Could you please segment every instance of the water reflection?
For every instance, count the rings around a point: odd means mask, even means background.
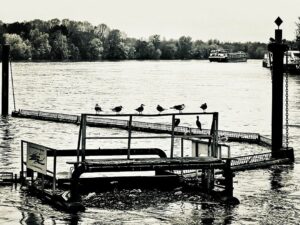
[[[70,219],[70,221],[69,225],[77,225],[80,219],[79,215],[72,215]]]
[[[292,174],[294,167],[293,165],[289,165],[289,166],[275,166],[271,169],[270,178],[270,186],[272,191],[278,192],[282,192],[282,190],[281,189],[285,187],[289,181],[289,175],[290,171]]]
[[[12,156],[11,158],[12,152],[11,143],[12,143],[14,136],[12,131],[11,133],[11,128],[10,119],[9,117],[5,117],[1,116],[0,121],[0,133],[1,131],[0,140],[1,140],[0,145],[0,165],[4,167],[6,167],[12,165]]]
[[[271,171],[270,182],[271,186],[271,190],[275,191],[279,191],[279,189],[283,187],[282,180],[282,170],[281,168],[277,168]]]
[[[192,214],[189,219],[190,220],[188,224],[209,224],[207,225],[214,224],[221,224],[225,225],[232,224],[234,216],[233,217],[234,209],[239,206],[221,205],[218,203],[213,204],[211,203],[203,202],[196,205],[191,212]]]
[[[212,225],[214,223],[216,214],[215,208],[208,205],[204,203],[205,204],[201,204],[201,210],[203,210],[203,212],[201,216],[201,221],[203,224]]]
[[[298,224],[298,220],[297,216],[298,212],[297,205],[299,204],[299,200],[289,197],[299,188],[297,184],[293,182],[294,166],[290,165],[288,166],[278,166],[271,168],[270,173],[270,190],[267,190],[265,194],[261,200],[264,201],[264,208],[262,209],[262,213],[265,217],[262,217],[262,222],[267,222],[271,224]]]
[[[41,214],[30,212],[22,212],[22,219],[20,220],[20,224],[25,225],[43,225],[46,223],[44,223],[45,221],[43,215]]]

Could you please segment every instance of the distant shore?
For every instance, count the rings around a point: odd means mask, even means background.
[[[167,40],[156,34],[152,35],[147,39],[138,39],[129,37],[123,32],[117,29],[111,29],[105,24],[100,24],[95,26],[86,21],[74,21],[67,19],[53,19],[46,21],[36,19],[31,21],[24,22],[6,23],[0,21],[0,55],[2,51],[2,43],[10,44],[11,52],[11,57],[14,61],[19,60],[27,60],[48,62],[61,61],[94,61],[103,60],[107,61],[132,60],[184,60],[195,59],[193,60],[208,59],[211,50],[220,49],[225,49],[231,52],[243,51],[248,54],[250,59],[262,59],[264,54],[267,50],[267,44],[259,42],[223,42],[213,39],[207,41],[195,40],[188,36],[182,36],[178,39],[173,39]]]
[[[158,61],[156,62],[161,61],[165,62],[170,61],[183,61],[181,62],[188,61],[208,61],[208,59],[183,59],[185,60],[177,59],[133,59],[115,60],[29,60],[31,59],[25,60],[17,60],[11,59],[12,62],[21,63],[60,63],[58,62],[67,63],[71,63],[90,62],[124,62],[137,61],[141,62],[146,61],[154,61],[152,62]],[[254,59],[248,58],[248,60],[264,60],[261,58],[257,59],[257,58]],[[1,59],[0,61],[1,63]]]

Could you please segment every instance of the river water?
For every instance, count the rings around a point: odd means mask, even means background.
[[[132,113],[141,103],[145,104],[145,113],[156,113],[156,104],[168,107],[182,103],[186,105],[185,112],[201,111],[199,107],[205,101],[208,105],[208,111],[218,111],[220,117],[219,128],[223,130],[256,132],[269,136],[271,128],[271,72],[261,66],[261,61],[251,59],[246,63],[210,63],[206,61],[140,61],[106,62],[48,63],[13,63],[13,74],[17,109],[28,109],[75,114],[84,113],[93,113],[95,103],[99,103],[106,113],[113,107],[122,104],[124,113]],[[234,195],[241,201],[240,205],[233,207],[225,206],[217,202],[202,200],[198,202],[175,202],[153,206],[138,210],[105,210],[98,208],[88,208],[85,212],[74,215],[59,211],[20,190],[20,186],[0,186],[0,224],[300,224],[300,167],[298,158],[300,154],[300,76],[290,75],[289,80],[289,122],[290,144],[295,150],[296,162],[292,165],[275,166],[269,169],[239,172],[234,179]],[[78,127],[74,125],[53,123],[13,118],[2,118],[0,122],[0,170],[18,173],[20,169],[20,141],[25,140],[56,148],[76,148],[77,143]],[[231,143],[234,155],[243,155],[255,152],[266,152],[270,150],[255,145]],[[167,143],[157,140],[147,143],[132,143],[136,146],[152,145],[168,151]],[[100,129],[91,129],[91,133],[119,134],[123,131]],[[195,118],[187,118],[182,124],[194,126]],[[203,117],[202,124],[204,128],[210,128],[210,120]],[[12,96],[10,96],[11,110],[13,107]],[[123,146],[123,142],[113,144]],[[111,142],[102,145],[112,146]]]

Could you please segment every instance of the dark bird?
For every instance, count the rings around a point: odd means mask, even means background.
[[[102,111],[101,107],[97,104],[95,106],[96,115],[97,114]]]
[[[120,106],[118,106],[111,109],[113,112],[119,113],[122,109],[124,107]]]
[[[160,113],[164,111],[165,109],[166,111],[166,109],[159,105],[158,104],[156,109],[160,112],[158,113]]]
[[[139,115],[140,114],[143,112],[145,104],[144,106],[144,104],[140,104],[142,105],[136,109],[135,109],[138,113],[139,111]]]
[[[200,108],[205,112],[207,108],[207,104],[205,103],[201,105]]]
[[[185,105],[183,104],[179,105],[176,105],[170,108],[170,109],[174,109],[179,110],[180,114],[185,107]]]
[[[174,127],[177,127],[180,123],[180,119],[178,118],[176,118],[174,122]]]
[[[197,116],[196,124],[199,129],[202,130],[202,126],[200,121],[199,120],[199,116]]]

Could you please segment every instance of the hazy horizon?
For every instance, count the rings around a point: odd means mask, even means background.
[[[284,22],[281,26],[283,30],[283,38],[294,41],[295,37],[296,24],[300,15],[298,11],[300,4],[299,0],[289,0],[288,3],[281,1],[276,3],[270,0],[263,1],[255,0],[245,2],[238,0],[229,0],[224,2],[193,0],[186,1],[176,0],[166,0],[162,1],[156,0],[129,0],[127,1],[115,0],[106,1],[102,0],[89,0],[77,2],[69,0],[62,0],[42,1],[34,0],[22,1],[14,0],[6,1],[0,0],[1,4],[6,6],[0,8],[1,20],[5,23],[22,22],[36,19],[47,20],[57,18],[61,20],[66,18],[67,19],[79,21],[87,21],[95,25],[104,23],[113,29],[118,29],[126,33],[128,37],[141,38],[147,38],[151,35],[158,34],[163,38],[170,39],[178,39],[181,35],[190,36],[195,40],[201,40],[206,41],[210,39],[217,39],[223,42],[247,42],[249,41],[268,42],[270,36],[274,36],[274,30],[276,27],[274,21],[279,15]]]

